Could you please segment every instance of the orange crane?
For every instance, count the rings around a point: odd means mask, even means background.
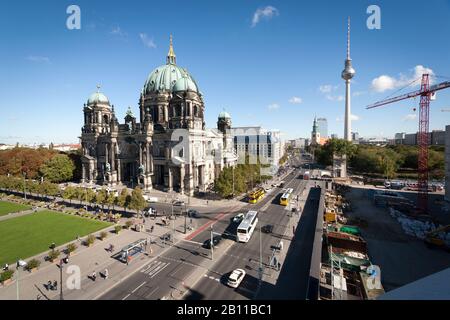
[[[428,157],[429,135],[429,112],[430,102],[435,96],[436,91],[442,90],[450,87],[450,81],[446,81],[435,85],[430,86],[430,74],[423,74],[421,81],[421,89],[413,92],[383,100],[375,103],[366,107],[366,109],[370,109],[378,107],[399,101],[420,96],[419,124],[418,139],[419,152],[418,163],[418,208],[424,213],[428,213]]]

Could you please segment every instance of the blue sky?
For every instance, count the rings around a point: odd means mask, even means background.
[[[364,136],[392,136],[396,132],[416,132],[418,100],[405,101],[374,110],[365,110],[365,106],[389,96],[428,67],[436,75],[450,77],[450,0],[434,0],[426,2],[426,11],[423,1],[329,1],[233,0],[221,1],[203,0],[143,1],[0,1],[0,36],[2,43],[0,54],[0,143],[78,142],[83,119],[82,106],[98,84],[114,105],[119,119],[123,119],[128,105],[137,113],[139,93],[149,73],[165,62],[170,34],[173,34],[177,63],[187,68],[197,81],[205,99],[207,127],[215,127],[218,113],[225,108],[232,116],[234,125],[261,125],[269,129],[279,129],[286,133],[286,138],[309,137],[314,116],[327,117],[330,132],[343,136],[344,83],[340,76],[345,58],[347,15],[352,18],[352,42],[351,55],[356,72],[352,87],[353,130]],[[450,89],[439,92],[431,111],[431,129],[443,129],[450,119],[450,113],[442,113],[441,109],[450,107]],[[67,8],[71,3],[81,7],[81,30],[66,29]],[[381,7],[381,30],[368,30],[366,7],[375,3]]]

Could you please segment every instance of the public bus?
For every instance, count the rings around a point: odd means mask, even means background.
[[[248,194],[249,203],[253,203],[252,204],[256,203],[263,198],[264,194],[265,194],[265,190],[263,188],[259,188],[253,191]]]
[[[253,233],[258,222],[258,212],[256,211],[248,211],[241,223],[239,225],[237,229],[237,238],[238,242],[247,242],[251,239],[250,238]]]
[[[288,188],[283,194],[280,199],[280,204],[284,206],[286,206],[288,205],[293,192],[293,190],[292,188]]]

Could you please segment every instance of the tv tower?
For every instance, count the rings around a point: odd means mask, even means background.
[[[356,72],[352,65],[350,55],[350,17],[348,17],[348,22],[347,45],[347,56],[345,62],[345,68],[342,72],[341,76],[345,81],[346,85],[345,106],[345,122],[344,135],[344,139],[348,141],[352,141],[351,130],[351,103],[350,84],[350,80],[354,77]]]

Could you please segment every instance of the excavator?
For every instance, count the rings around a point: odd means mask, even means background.
[[[437,247],[450,251],[450,241],[448,235],[450,231],[450,224],[436,229],[427,233],[425,238],[424,240],[425,244],[426,244],[431,247]]]

